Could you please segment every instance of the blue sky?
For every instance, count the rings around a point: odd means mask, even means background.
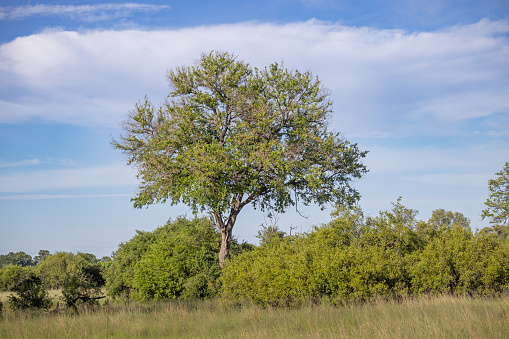
[[[0,7],[0,252],[23,251],[35,256],[39,249],[91,252],[99,256],[110,255],[121,242],[129,240],[137,230],[152,230],[171,217],[190,213],[186,206],[155,205],[143,210],[134,210],[129,199],[138,191],[135,171],[127,166],[121,154],[110,147],[109,141],[121,133],[119,124],[134,105],[146,95],[156,104],[162,103],[168,91],[165,73],[170,68],[190,64],[203,52],[226,49],[257,68],[282,60],[288,68],[312,71],[330,91],[334,106],[331,128],[369,152],[365,162],[370,172],[355,184],[362,196],[360,203],[366,214],[374,216],[386,209],[401,195],[405,206],[421,211],[417,217],[426,221],[434,209],[442,208],[465,213],[474,229],[489,225],[479,217],[489,193],[487,183],[509,158],[509,2],[500,0],[468,1],[338,1],[330,0],[212,1],[139,1],[128,3],[113,1],[3,1]],[[311,206],[302,208],[303,218],[292,209],[279,217],[279,227],[286,231],[293,227],[300,231],[330,220],[331,207],[323,211]],[[234,232],[238,239],[256,243],[255,236],[266,214],[247,208],[239,216]]]

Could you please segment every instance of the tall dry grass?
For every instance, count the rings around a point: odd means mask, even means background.
[[[238,307],[224,305],[218,300],[187,302],[110,303],[95,309],[82,309],[79,314],[67,312],[57,314],[30,312],[16,313],[4,307],[3,317],[0,321],[0,338],[7,338],[371,338],[509,338],[509,296],[489,299],[479,299],[445,296],[431,298],[410,299],[398,302],[394,301],[335,307],[325,302],[318,305],[309,305],[292,309],[271,308],[263,309],[253,305]]]

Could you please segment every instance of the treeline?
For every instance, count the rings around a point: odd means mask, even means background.
[[[428,221],[417,220],[417,210],[406,208],[398,199],[391,210],[380,212],[376,217],[365,217],[360,207],[339,207],[332,214],[332,220],[327,224],[315,227],[308,233],[287,235],[273,223],[259,232],[260,246],[233,241],[231,256],[223,270],[219,269],[218,258],[221,236],[208,218],[187,219],[180,217],[151,232],[138,232],[132,239],[119,245],[110,262],[105,258],[98,260],[91,254],[59,252],[52,254],[42,251],[36,265],[7,265],[0,269],[0,290],[13,290],[27,274],[36,277],[46,289],[61,288],[72,294],[71,301],[94,300],[100,297],[103,289],[110,297],[131,300],[189,299],[217,297],[236,303],[247,301],[266,306],[294,306],[306,300],[326,298],[336,305],[353,300],[367,300],[375,298],[396,298],[426,294],[491,295],[506,292],[509,287],[509,226],[488,227],[474,233],[470,227],[470,221],[460,213],[436,209]]]
[[[60,289],[71,281],[75,282],[79,281],[82,288],[101,288],[105,283],[103,275],[112,258],[106,257],[99,260],[93,254],[87,253],[79,253],[75,254],[67,252],[58,252],[51,254],[46,250],[41,250],[34,260],[30,259],[28,254],[23,252],[11,253],[2,256],[4,260],[2,269],[0,267],[0,291],[13,291],[19,284],[19,282],[24,280],[28,277],[36,276],[45,289]],[[13,259],[22,257],[25,264],[13,263]]]
[[[7,254],[0,254],[0,268],[9,265],[14,265],[18,266],[27,267],[35,266],[42,260],[50,254],[50,252],[46,250],[40,250],[37,256],[33,258],[28,254],[22,251],[14,253],[15,252],[10,252]]]
[[[26,253],[22,251],[16,252],[10,252],[7,254],[0,254],[0,268],[9,265],[13,265],[25,267],[31,267],[36,266],[45,259],[50,256],[50,251],[46,250],[40,250],[37,256],[33,257]],[[107,256],[102,257],[104,258],[98,259],[94,254],[88,253],[80,253],[80,256],[85,257],[87,261],[91,263],[106,262],[111,261],[111,258]]]

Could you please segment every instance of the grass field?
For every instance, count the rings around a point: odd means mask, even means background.
[[[410,299],[400,302],[378,302],[367,304],[335,307],[327,303],[291,309],[268,308],[264,309],[254,306],[233,307],[223,305],[219,300],[212,300],[189,302],[109,303],[94,310],[81,310],[79,316],[71,312],[54,314],[46,313],[15,313],[4,303],[3,317],[0,321],[0,338],[372,338],[509,338],[509,296],[489,299],[479,299],[445,296],[433,298]],[[0,297],[5,301],[5,293]]]

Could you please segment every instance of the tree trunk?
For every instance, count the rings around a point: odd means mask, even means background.
[[[225,261],[229,254],[231,241],[232,241],[232,228],[234,227],[228,227],[231,225],[225,225],[227,226],[221,229],[220,228],[222,238],[220,250],[219,255],[219,265],[223,270],[225,263]]]
[[[249,201],[242,203],[242,193],[235,198],[236,201],[232,202],[232,207],[230,211],[230,214],[225,222],[222,217],[221,213],[214,213],[214,219],[216,219],[216,226],[221,233],[221,247],[219,250],[219,267],[224,268],[224,264],[226,259],[230,253],[230,246],[232,242],[232,237],[233,225],[235,225],[235,221],[237,220],[237,216],[244,205],[248,203]]]

